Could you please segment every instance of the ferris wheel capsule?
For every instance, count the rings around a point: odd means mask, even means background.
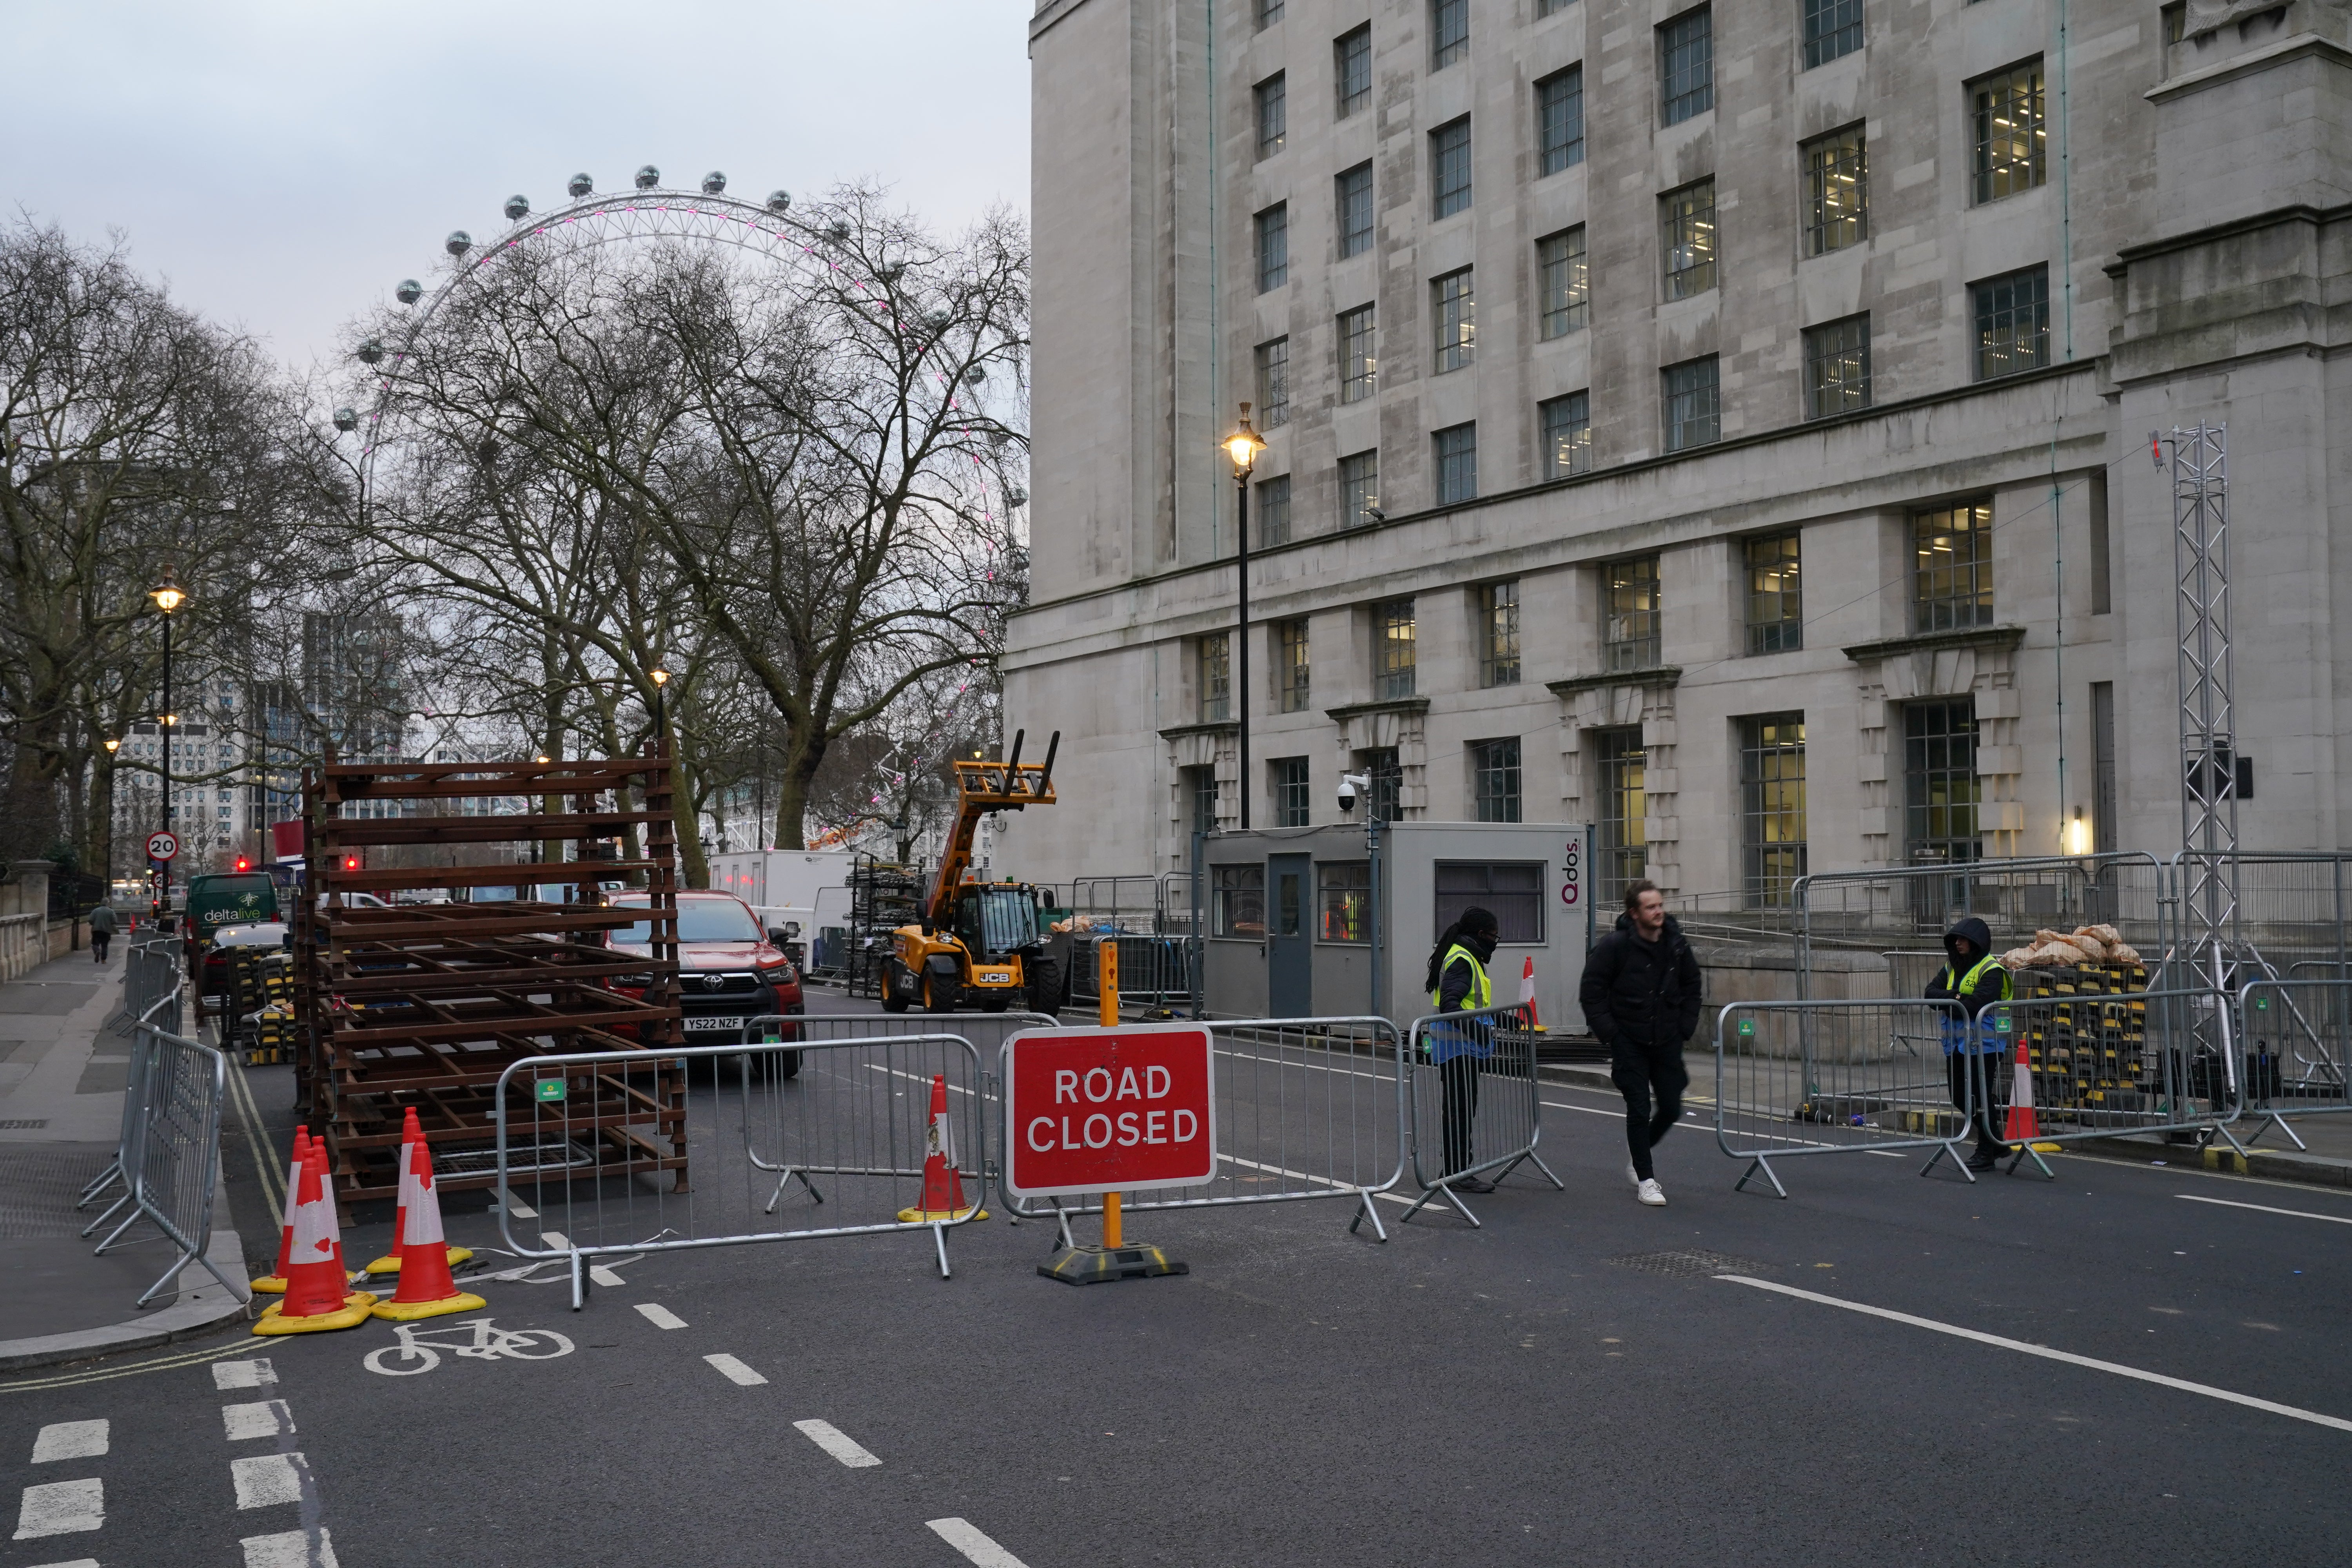
[[[352,407],[338,407],[332,414],[332,422],[338,430],[348,433],[356,429],[359,423],[358,416]]]
[[[976,364],[970,367],[964,374],[963,379],[966,384],[976,386],[983,384],[988,376],[984,366]]]
[[[637,188],[643,190],[651,189],[658,185],[660,181],[660,174],[657,167],[649,163],[639,168],[635,174],[635,184]]]
[[[381,362],[384,356],[385,351],[380,340],[370,338],[362,342],[356,350],[356,356],[363,363],[373,366]]]
[[[570,196],[576,199],[584,197],[593,193],[593,182],[592,176],[583,172],[573,174],[567,184],[567,191]]]
[[[846,243],[850,236],[849,226],[845,221],[836,220],[827,226],[825,233],[828,239],[836,245]]]
[[[420,282],[413,278],[400,281],[395,289],[395,297],[401,304],[414,306],[421,298],[424,290]]]
[[[504,216],[510,221],[518,221],[528,216],[530,209],[528,198],[522,195],[517,194],[509,197],[503,206]]]
[[[1024,488],[1014,487],[1007,490],[1006,499],[1010,506],[1018,507],[1027,504],[1028,493]]]
[[[704,194],[714,195],[724,194],[727,183],[727,175],[721,171],[715,170],[706,174],[701,182],[701,189]]]
[[[445,249],[453,257],[462,257],[471,247],[473,242],[468,233],[461,229],[451,232],[445,241]]]
[[[771,192],[766,199],[765,205],[772,212],[781,215],[790,207],[793,197],[786,189],[779,188]]]

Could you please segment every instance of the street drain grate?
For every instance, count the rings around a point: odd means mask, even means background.
[[[1628,1255],[1607,1259],[1613,1265],[1643,1272],[1678,1278],[1692,1278],[1727,1274],[1761,1274],[1773,1266],[1765,1263],[1704,1250],[1675,1250]]]

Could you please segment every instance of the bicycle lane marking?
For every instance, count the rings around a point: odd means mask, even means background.
[[[422,1328],[405,1322],[394,1324],[394,1342],[372,1349],[362,1359],[364,1369],[383,1376],[410,1376],[436,1371],[442,1363],[445,1352],[459,1358],[488,1361],[505,1359],[545,1361],[572,1354],[575,1345],[564,1334],[547,1329],[499,1330],[490,1317],[481,1317]],[[470,1330],[469,1342],[453,1344],[438,1336],[457,1334]]]

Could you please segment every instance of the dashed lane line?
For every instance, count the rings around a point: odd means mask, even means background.
[[[572,1243],[563,1233],[550,1230],[541,1233],[541,1240],[543,1247],[551,1251],[567,1252],[572,1250]]]
[[[2280,1215],[2352,1225],[2352,1216],[2327,1215],[2237,1202],[2187,1194],[2175,1194],[2176,1197],[2183,1200],[2253,1211]]]
[[[277,1382],[271,1362],[267,1358],[253,1358],[246,1361],[215,1363],[212,1370],[216,1391],[230,1391],[274,1385]]]
[[[296,1428],[287,1404],[280,1399],[226,1405],[222,1410],[226,1439],[234,1443],[294,1434]]]
[[[635,1310],[649,1321],[658,1328],[667,1331],[688,1328],[686,1321],[666,1308],[656,1303],[635,1303]]]
[[[950,1517],[927,1521],[928,1527],[979,1568],[1026,1568],[1025,1563],[961,1517]]]
[[[820,1419],[805,1419],[794,1423],[795,1427],[825,1452],[847,1468],[878,1467],[880,1459],[829,1423]]]
[[[97,1559],[84,1558],[61,1563],[36,1565],[36,1568],[101,1568]]]
[[[25,1489],[20,1504],[19,1521],[13,1538],[19,1541],[100,1529],[104,1521],[103,1481],[97,1478],[37,1485]]]
[[[2032,1355],[2179,1390],[2351,1433],[2352,1421],[2162,1374],[1908,1314],[1744,1276],[1718,1275],[1716,1279],[1935,1331]]]
[[[527,1219],[538,1217],[538,1211],[525,1204],[509,1193],[498,1202],[504,1205],[505,1211],[515,1217]]]
[[[602,1265],[591,1265],[588,1271],[592,1281],[597,1286],[604,1288],[619,1288],[625,1284],[624,1278],[611,1268]]]
[[[109,1452],[110,1425],[106,1418],[46,1425],[38,1432],[30,1462],[37,1464],[103,1456]]]
[[[724,1352],[707,1355],[702,1359],[732,1382],[741,1386],[763,1385],[769,1381],[735,1356]]]
[[[310,1532],[302,1530],[243,1538],[239,1542],[244,1553],[245,1568],[339,1568],[329,1531],[322,1525],[315,1533],[315,1542]]]
[[[240,1510],[301,1503],[310,1479],[307,1463],[299,1451],[285,1451],[233,1459],[230,1467],[237,1506]]]

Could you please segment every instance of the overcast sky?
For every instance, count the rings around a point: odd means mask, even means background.
[[[541,211],[562,202],[568,176],[584,170],[603,191],[625,189],[639,164],[656,163],[667,185],[692,188],[709,169],[725,170],[732,195],[819,191],[839,180],[875,176],[935,225],[957,228],[1001,200],[1025,213],[1028,203],[1028,0],[0,0],[5,87],[0,90],[0,203],[94,242],[121,228],[142,271],[167,278],[180,300],[264,336],[280,357],[299,365],[332,354],[339,322],[388,296],[402,277],[428,277],[452,228],[483,238],[506,227],[501,203],[520,192]]]

